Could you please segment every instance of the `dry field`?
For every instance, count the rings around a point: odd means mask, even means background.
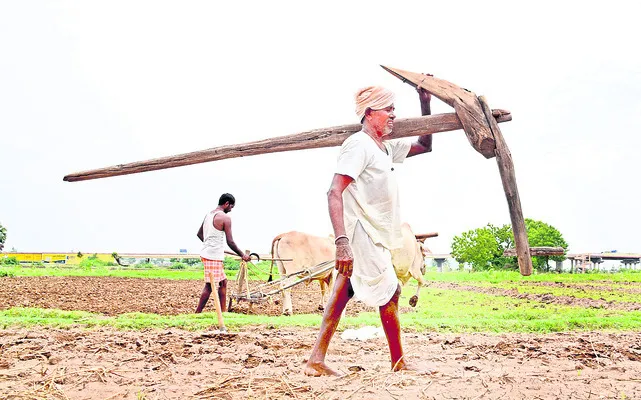
[[[231,334],[221,334],[213,330],[192,332],[178,329],[121,331],[110,328],[86,329],[58,329],[42,327],[0,329],[0,399],[17,399],[313,399],[630,399],[641,398],[641,332],[614,333],[586,332],[544,334],[450,334],[406,332],[403,338],[408,359],[418,366],[432,369],[432,374],[390,373],[385,339],[378,338],[363,342],[343,340],[338,333],[329,349],[328,362],[346,374],[338,378],[308,378],[301,372],[315,338],[316,330],[308,328],[273,328],[261,326],[244,328]],[[170,315],[193,312],[201,289],[201,282],[151,279],[90,277],[20,277],[1,279],[0,308],[35,307],[90,311],[107,315],[116,315],[135,311]],[[316,295],[310,296],[311,287],[294,291],[295,313],[318,313]],[[474,291],[498,291],[495,296],[524,296],[511,290],[432,282],[432,286]],[[573,298],[579,306],[618,309],[622,303]],[[278,304],[266,303],[254,308],[255,312],[276,316],[280,309]],[[353,302],[347,313],[352,316],[368,309]],[[561,295],[557,300],[548,297],[545,301],[572,302]],[[628,310],[640,304],[625,303]],[[629,289],[634,292],[639,288],[633,285]],[[238,311],[247,312],[244,305]],[[402,312],[412,312],[404,306]]]

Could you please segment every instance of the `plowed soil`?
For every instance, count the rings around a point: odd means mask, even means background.
[[[222,334],[216,331],[189,332],[177,329],[134,331],[121,331],[105,328],[91,330],[35,328],[13,328],[0,330],[0,399],[409,399],[641,399],[641,332],[619,333],[588,332],[539,335],[529,334],[403,334],[404,347],[409,361],[420,368],[432,370],[430,374],[410,372],[391,373],[386,341],[383,337],[362,341],[343,340],[338,333],[330,345],[327,362],[345,375],[338,378],[310,378],[301,373],[317,334],[317,329],[248,327],[236,334]],[[176,314],[193,312],[202,289],[202,282],[155,279],[76,277],[2,278],[0,288],[0,309],[21,306],[93,311],[109,315],[133,312]],[[297,287],[293,294],[295,313],[318,313],[318,283]],[[253,313],[280,315],[280,304],[272,302],[254,305]],[[480,290],[471,286],[438,283],[437,287],[446,287],[459,290]],[[354,314],[367,308],[350,301],[348,313]],[[569,298],[564,300],[580,307],[584,299]],[[241,304],[236,310],[246,313],[247,305]],[[605,302],[602,307],[619,307]],[[507,295],[499,290],[490,294]]]
[[[137,312],[170,315],[193,313],[198,303],[203,287],[202,281],[184,280],[152,279],[101,277],[17,277],[13,278],[2,278],[0,288],[0,310],[15,307],[35,307],[66,310],[80,310],[100,313],[111,316],[126,313]],[[323,314],[319,309],[320,299],[320,287],[317,281],[308,284],[300,284],[292,289],[293,312],[296,314],[313,313]],[[279,295],[272,297],[272,302],[255,303],[252,307],[252,314],[280,315],[282,310]],[[347,315],[353,315],[364,310],[375,310],[360,303],[350,301],[347,311]],[[238,305],[234,304],[234,312],[248,313],[248,302],[242,302]],[[236,281],[229,281],[228,296],[237,285]],[[211,298],[204,311],[213,311],[213,302]]]

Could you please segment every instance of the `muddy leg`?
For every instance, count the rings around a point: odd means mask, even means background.
[[[405,369],[405,361],[403,358],[403,351],[401,341],[400,328],[400,324],[398,316],[398,302],[401,291],[400,285],[399,285],[396,292],[387,304],[379,307],[379,311],[383,328],[386,335],[390,352],[392,368],[395,372],[401,369]]]
[[[341,316],[349,300],[353,295],[349,278],[339,275],[336,279],[335,285],[324,313],[319,334],[314,345],[314,347],[305,367],[304,373],[309,376],[336,375],[341,375],[329,367],[325,364],[325,357],[331,339],[335,332]]]
[[[222,312],[226,312],[227,310],[226,296],[227,290],[227,279],[223,279],[219,284],[218,291],[219,300],[220,298],[221,310]]]
[[[212,291],[211,284],[209,283],[205,283],[205,285],[201,294],[200,300],[196,310],[195,312],[197,313],[201,313],[205,306],[209,298]]]

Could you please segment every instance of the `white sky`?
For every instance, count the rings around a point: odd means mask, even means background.
[[[64,175],[83,170],[356,122],[352,94],[360,87],[373,84],[384,85],[397,93],[396,111],[399,118],[421,115],[416,91],[379,68],[379,64],[435,75],[487,97],[491,107],[511,110],[514,121],[500,125],[513,155],[524,215],[550,223],[561,231],[573,252],[614,250],[641,253],[639,234],[641,115],[641,65],[639,9],[632,1],[584,2],[537,1],[535,6],[509,1],[375,2],[262,2],[156,1],[1,1],[0,11],[0,222],[8,229],[7,251],[13,247],[20,251],[155,252],[200,251],[196,231],[205,213],[216,206],[220,193],[231,192],[238,200],[232,215],[235,238],[240,247],[267,253],[273,236],[292,229],[323,235],[331,233],[325,194],[331,181],[338,148],[272,154],[70,184],[61,180]],[[462,131],[436,134],[433,153],[410,159],[399,168],[403,216],[417,232],[438,231],[440,236],[427,242],[435,253],[449,252],[452,236],[488,224],[509,224],[509,214],[495,160],[487,160],[472,149]],[[452,112],[449,107],[435,99],[432,113]]]

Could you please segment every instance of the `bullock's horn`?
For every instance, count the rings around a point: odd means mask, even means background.
[[[435,232],[430,232],[432,233],[419,234],[415,234],[416,239],[421,241],[426,239],[429,238],[437,237],[439,233]]]
[[[255,256],[257,258],[257,262],[260,262],[260,256],[256,253],[250,253],[250,257],[253,256]]]

